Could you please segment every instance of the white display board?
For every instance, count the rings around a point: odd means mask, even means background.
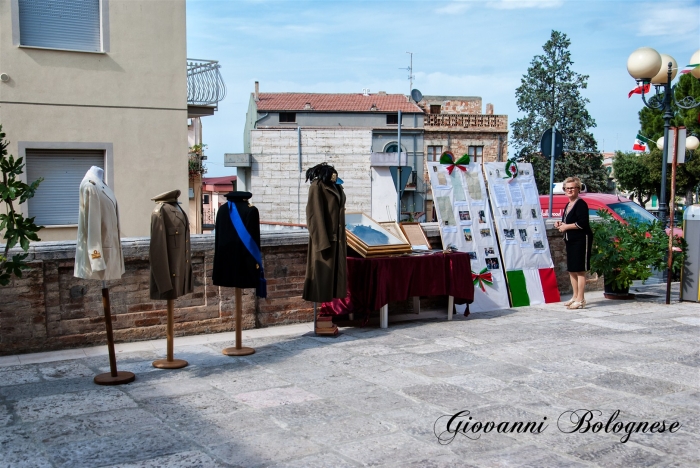
[[[508,292],[498,247],[495,228],[491,214],[486,188],[479,164],[471,164],[453,167],[451,174],[447,169],[451,166],[437,162],[428,162],[428,169],[432,190],[434,204],[439,223],[443,249],[453,245],[458,251],[470,253],[472,274],[479,275],[484,269],[492,275],[492,284],[478,282],[475,286],[474,302],[470,306],[470,312],[481,312],[509,308]],[[473,277],[463,281],[474,281]]]

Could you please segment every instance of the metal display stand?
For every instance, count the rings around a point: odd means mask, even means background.
[[[164,369],[177,369],[185,367],[189,364],[186,360],[178,359],[174,359],[173,355],[174,353],[174,300],[170,299],[167,302],[167,358],[153,361],[152,365],[157,368]]]
[[[107,340],[107,345],[109,354],[110,372],[101,374],[94,377],[94,383],[100,385],[119,385],[129,383],[135,381],[135,374],[127,371],[117,371],[116,356],[115,352],[110,307],[109,290],[104,280],[102,283],[102,300],[104,312]]]
[[[222,350],[222,354],[229,356],[241,356],[250,355],[255,353],[255,349],[248,347],[242,347],[242,292],[241,288],[235,288],[235,332],[236,342],[235,347],[226,348]]]

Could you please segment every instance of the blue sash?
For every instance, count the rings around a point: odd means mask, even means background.
[[[259,266],[260,276],[257,288],[256,289],[256,296],[263,298],[267,297],[266,281],[264,274],[261,251],[246,229],[234,203],[230,201],[228,201],[229,212],[232,223],[242,242]]]

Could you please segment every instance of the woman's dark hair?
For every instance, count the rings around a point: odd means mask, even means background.
[[[323,182],[327,184],[332,183],[333,173],[337,176],[337,172],[334,167],[329,165],[325,162],[324,162],[306,170],[306,178],[305,182],[312,181],[319,179]]]

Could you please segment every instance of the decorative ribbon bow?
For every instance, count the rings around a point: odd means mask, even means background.
[[[468,154],[465,154],[456,161],[453,153],[449,151],[445,151],[440,158],[440,164],[448,165],[447,170],[450,175],[451,175],[456,166],[458,168],[463,172],[467,172],[467,166],[470,162],[470,158]]]
[[[478,274],[472,271],[473,284],[476,285],[478,284],[479,287],[483,292],[487,292],[484,285],[493,286],[493,277],[491,272],[485,267]]]

